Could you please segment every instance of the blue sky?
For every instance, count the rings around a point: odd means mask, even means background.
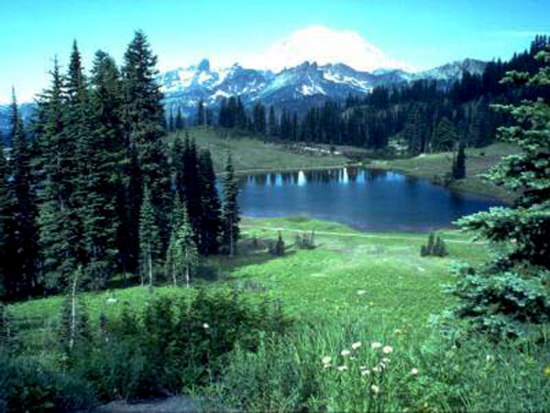
[[[550,33],[550,0],[388,0],[384,1],[362,0],[281,0],[275,1],[207,0],[0,0],[0,103],[9,100],[11,85],[15,86],[23,101],[46,85],[48,72],[56,54],[63,65],[67,60],[72,41],[76,38],[88,66],[95,51],[100,48],[112,54],[120,64],[125,47],[136,29],[141,28],[147,33],[162,69],[193,64],[203,57],[209,57],[215,65],[227,65],[262,53],[271,45],[308,26],[323,26],[334,30],[355,32],[393,58],[420,69],[429,68],[451,61],[470,57],[490,60],[496,57],[509,58],[513,52],[525,49],[535,33]]]

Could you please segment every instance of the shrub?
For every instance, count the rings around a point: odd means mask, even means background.
[[[295,244],[298,249],[314,249],[315,247],[315,234],[312,230],[309,234],[304,232],[303,234],[298,234],[296,235]]]
[[[448,255],[448,251],[446,245],[441,237],[437,236],[433,233],[430,233],[428,240],[426,245],[422,245],[420,251],[420,256],[424,257],[429,256],[444,257]]]
[[[109,319],[103,318],[95,335],[93,349],[87,353],[72,352],[71,357],[74,372],[90,381],[96,390],[98,397],[103,400],[118,398],[129,399],[178,393],[187,388],[199,386],[218,376],[226,355],[232,351],[238,343],[247,350],[255,350],[263,334],[283,333],[288,327],[290,322],[284,315],[279,305],[270,303],[254,306],[249,303],[235,290],[229,293],[222,291],[208,293],[202,289],[192,298],[172,298],[164,297],[151,301],[141,312],[133,312],[127,306],[119,316]]]
[[[277,241],[271,244],[270,243],[269,250],[270,254],[277,256],[284,256],[286,252],[286,249],[285,244],[280,231],[279,232]]]
[[[51,411],[70,412],[87,410],[95,405],[96,401],[92,388],[87,382],[72,375],[55,373],[45,369],[40,365],[32,361],[20,359],[13,359],[0,354],[0,411],[14,412],[27,411]]]

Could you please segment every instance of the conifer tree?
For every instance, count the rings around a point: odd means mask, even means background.
[[[9,185],[10,174],[4,154],[4,145],[0,135],[0,300],[2,300],[15,290],[14,286],[15,282],[13,267],[12,262],[10,259],[16,251],[14,243],[15,228],[14,215],[13,213],[16,202],[14,194]]]
[[[204,103],[202,99],[200,99],[198,103],[197,120],[197,122],[198,126],[202,126],[206,124],[206,120],[205,113]]]
[[[219,244],[219,240],[222,228],[221,211],[221,205],[216,186],[216,178],[210,153],[208,150],[202,150],[198,159],[198,170],[200,182],[200,195],[201,211],[199,245],[199,252],[203,255],[214,254],[218,252]]]
[[[12,149],[10,165],[13,191],[15,197],[14,220],[16,225],[15,230],[15,240],[17,248],[17,255],[10,257],[18,273],[18,297],[22,298],[39,293],[38,270],[39,247],[37,242],[38,228],[37,220],[36,197],[32,185],[31,156],[29,146],[27,142],[20,113],[17,104],[15,93],[14,91],[11,109]]]
[[[154,277],[155,267],[159,262],[161,251],[161,243],[158,226],[155,218],[152,195],[148,187],[146,185],[143,190],[143,199],[141,207],[139,227],[140,259],[141,257],[141,277],[143,286],[145,278],[147,278],[150,290],[152,291],[154,283]]]
[[[71,179],[75,176],[73,155],[75,151],[74,143],[68,140],[65,125],[65,117],[64,110],[66,103],[65,86],[56,60],[51,74],[52,82],[50,89],[45,91],[39,101],[39,110],[42,114],[42,124],[40,128],[43,132],[38,136],[41,155],[41,162],[44,172],[44,189],[41,196],[41,204],[39,212],[40,243],[42,259],[43,274],[46,288],[50,291],[58,291],[68,286],[69,276],[76,269],[77,259],[74,246],[74,232],[71,225],[70,200],[74,187],[74,183]]]
[[[223,222],[222,243],[228,254],[232,257],[234,256],[237,250],[237,243],[240,233],[239,229],[240,213],[237,199],[239,190],[237,180],[235,176],[232,161],[231,154],[228,155],[225,171],[226,173],[224,178],[223,193],[222,224]]]
[[[192,228],[190,224],[185,206],[180,203],[175,212],[179,216],[175,221],[167,254],[167,268],[170,272],[174,286],[178,285],[178,279],[182,277],[185,279],[186,286],[189,287],[190,280],[195,271],[198,264],[198,252]]]
[[[451,121],[446,117],[442,117],[437,126],[431,143],[431,147],[432,151],[449,151],[453,149],[457,140],[458,136]]]
[[[182,115],[181,110],[178,106],[178,108],[177,115],[175,121],[175,130],[180,130],[184,129],[185,125],[185,122]]]
[[[466,176],[466,157],[465,153],[464,144],[461,142],[459,145],[458,151],[453,161],[452,171],[452,175],[454,179],[464,179]]]
[[[123,111],[124,120],[130,146],[136,149],[139,168],[140,180],[149,186],[154,202],[154,210],[159,228],[163,252],[166,248],[169,240],[170,225],[169,221],[172,199],[170,180],[170,170],[168,162],[168,151],[163,138],[165,131],[163,127],[164,111],[162,100],[163,96],[156,81],[157,72],[156,67],[157,57],[152,53],[151,48],[145,35],[142,31],[137,31],[124,56],[124,65],[122,70],[124,98]],[[131,208],[139,208],[138,203]],[[135,211],[129,214],[135,217]]]
[[[176,130],[175,126],[175,122],[172,109],[170,109],[168,119],[168,130],[169,132],[173,132]]]
[[[550,290],[547,282],[550,275],[550,206],[550,161],[548,141],[550,130],[550,103],[543,93],[550,83],[550,50],[538,52],[537,58],[542,65],[538,72],[532,75],[515,71],[509,72],[501,83],[522,85],[532,92],[534,99],[522,101],[519,105],[496,105],[495,109],[510,114],[516,124],[499,128],[499,138],[522,148],[520,153],[505,158],[486,176],[494,183],[512,190],[522,190],[522,195],[513,207],[500,207],[465,217],[458,222],[464,230],[475,231],[478,235],[502,247],[490,262],[482,268],[464,267],[460,272],[460,278],[454,292],[462,301],[456,312],[458,316],[470,318],[478,329],[501,335],[518,336],[524,332],[524,323],[539,323],[548,321],[550,317]]]
[[[85,236],[84,221],[88,215],[88,185],[91,172],[90,158],[94,149],[92,139],[92,129],[90,113],[88,84],[82,65],[80,53],[75,40],[73,46],[66,81],[66,103],[64,109],[64,132],[68,147],[72,149],[71,168],[70,174],[64,177],[70,186],[70,191],[66,211],[69,222],[71,235],[71,245],[77,263],[86,266],[89,260]]]
[[[88,147],[84,149],[88,156],[88,169],[85,181],[85,203],[83,207],[83,232],[88,259],[85,276],[94,288],[104,287],[115,268],[118,255],[119,228],[122,218],[120,210],[124,204],[122,199],[125,181],[123,170],[127,157],[123,135],[122,112],[122,86],[119,72],[113,59],[104,52],[100,51],[95,54],[91,82],[93,88],[90,98],[90,105],[92,129],[85,143]]]
[[[268,132],[270,136],[277,136],[278,134],[278,130],[277,121],[274,108],[273,106],[270,106],[269,112],[268,127]]]
[[[200,181],[198,169],[198,161],[196,144],[194,140],[186,137],[184,146],[183,157],[183,173],[182,177],[183,183],[183,191],[184,199],[188,214],[190,223],[193,229],[195,236],[195,243],[200,244],[201,228],[201,223],[202,211]]]

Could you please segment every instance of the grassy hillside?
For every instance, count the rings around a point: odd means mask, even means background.
[[[451,255],[447,258],[427,258],[419,256],[420,245],[428,238],[421,234],[384,233],[362,233],[340,224],[297,217],[263,219],[245,218],[241,226],[245,237],[241,243],[241,254],[232,260],[223,256],[208,258],[205,263],[212,269],[208,272],[210,280],[198,279],[199,284],[207,284],[212,288],[239,287],[254,296],[281,299],[290,313],[302,318],[346,315],[351,311],[371,316],[383,316],[388,322],[397,326],[408,323],[418,328],[425,327],[428,315],[442,311],[448,304],[448,299],[441,290],[442,284],[452,282],[453,277],[448,270],[450,264],[458,260],[473,262],[482,260],[486,253],[482,245],[469,243],[467,236],[455,231],[442,231]],[[32,348],[41,347],[47,339],[44,333],[55,327],[64,297],[52,297],[13,305],[9,309],[28,335]],[[103,292],[82,294],[93,320],[103,311],[108,315],[119,310],[124,302],[140,307],[150,298],[146,287],[132,287]],[[313,250],[298,250],[293,245],[297,233],[315,230],[317,247]],[[279,230],[282,234],[288,249],[286,257],[276,258],[267,252],[266,241],[276,239]],[[166,286],[156,288],[155,295],[178,294],[183,290]],[[259,247],[252,247],[252,238],[258,239]],[[108,304],[108,298],[116,298],[116,304]]]
[[[348,163],[347,158],[341,155],[311,155],[292,152],[279,144],[264,142],[262,138],[246,135],[240,135],[232,131],[225,131],[215,128],[200,127],[188,129],[188,133],[191,137],[195,138],[198,146],[202,148],[208,148],[211,152],[216,172],[222,172],[228,155],[226,151],[231,150],[234,166],[237,172],[273,171],[292,170],[311,168],[321,168],[342,166]],[[169,139],[174,139],[175,134],[171,134]],[[179,132],[182,138],[186,132]]]
[[[508,192],[502,188],[497,187],[482,180],[478,175],[485,172],[498,163],[503,156],[517,153],[517,148],[509,144],[497,143],[484,148],[471,148],[466,150],[466,178],[453,182],[449,187],[453,189],[473,192],[492,196],[509,201],[514,199],[515,195]],[[368,167],[401,171],[409,175],[425,178],[437,182],[443,182],[445,175],[451,171],[453,156],[451,152],[432,154],[423,154],[415,158],[392,160],[378,160],[368,163]]]
[[[196,388],[198,398],[206,397],[205,411],[219,410],[219,404],[242,411],[545,411],[550,407],[550,355],[544,345],[491,343],[481,338],[457,341],[445,339],[439,326],[430,324],[430,315],[436,315],[453,305],[453,299],[443,292],[442,287],[455,281],[448,268],[457,261],[480,262],[487,258],[483,244],[470,242],[467,235],[454,231],[440,232],[447,243],[450,254],[447,258],[419,257],[419,249],[427,235],[394,233],[363,233],[339,224],[293,217],[272,219],[244,219],[242,225],[244,237],[240,244],[240,254],[234,259],[212,256],[206,262],[217,276],[193,281],[195,285],[207,285],[209,289],[237,287],[252,301],[262,302],[265,297],[281,300],[284,310],[296,321],[293,330],[279,340],[265,339],[256,353],[237,349],[224,359],[224,372],[205,388]],[[64,297],[53,297],[12,305],[9,309],[23,340],[19,351],[48,365],[59,363],[54,332]],[[151,298],[146,287],[137,286],[103,292],[82,294],[81,299],[90,311],[92,321],[97,322],[99,313],[113,314],[121,311],[126,302],[134,308],[143,307]],[[315,229],[316,249],[299,251],[293,245],[296,234]],[[275,239],[280,230],[288,247],[285,257],[274,257],[267,252],[267,243]],[[155,297],[195,294],[197,290],[165,286],[155,288]],[[209,320],[205,320],[214,331],[217,326]],[[376,349],[375,342],[386,347]],[[331,365],[323,365],[328,356]]]

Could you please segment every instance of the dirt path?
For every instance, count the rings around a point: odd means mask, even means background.
[[[407,237],[396,235],[389,235],[363,234],[347,233],[323,231],[317,231],[316,229],[315,234],[320,235],[335,236],[346,237],[370,239],[380,239],[403,240],[426,241],[426,236],[420,237],[407,236]],[[281,227],[280,228],[259,226],[242,224],[241,228],[257,229],[275,231],[284,231],[296,233],[302,233],[307,232],[304,230],[292,229]],[[448,243],[471,244],[485,245],[487,242],[477,241],[469,241],[461,240],[445,239],[444,241]]]

